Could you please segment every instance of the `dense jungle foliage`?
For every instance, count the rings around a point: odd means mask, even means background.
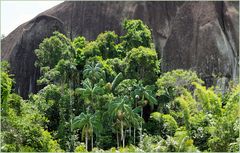
[[[107,31],[98,35],[95,41],[88,41],[82,36],[77,37],[72,41],[59,32],[54,32],[52,37],[44,39],[35,51],[37,58],[35,66],[40,68],[41,76],[37,83],[45,87],[37,93],[29,95],[29,100],[24,100],[12,91],[13,81],[10,76],[8,65],[3,61],[1,65],[1,151],[26,152],[82,152],[89,151],[96,152],[106,150],[112,152],[118,151],[123,152],[189,152],[202,151],[217,152],[238,151],[240,142],[239,135],[239,103],[240,86],[233,83],[229,84],[228,91],[220,92],[216,87],[206,88],[203,81],[199,78],[195,72],[183,70],[175,70],[165,73],[160,72],[160,60],[154,46],[150,30],[141,20],[126,20],[122,24],[125,35],[119,36],[112,31]]]

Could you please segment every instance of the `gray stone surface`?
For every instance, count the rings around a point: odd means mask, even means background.
[[[118,34],[122,34],[121,23],[124,19],[142,19],[152,30],[154,42],[160,57],[162,57],[162,70],[167,71],[178,68],[195,70],[206,82],[208,86],[214,84],[213,76],[216,75],[236,80],[238,78],[239,58],[239,2],[169,2],[161,1],[157,2],[91,2],[77,1],[79,2],[64,2],[40,14],[32,20],[21,25],[1,41],[2,58],[10,61],[12,73],[16,76],[16,88],[25,99],[29,92],[36,92],[41,88],[36,86],[36,81],[39,76],[39,70],[33,66],[36,59],[34,53],[34,49],[38,48],[39,43],[45,38],[51,35],[54,30],[58,30],[64,33],[71,39],[81,34],[90,40],[95,39],[98,34],[107,30],[114,30]]]

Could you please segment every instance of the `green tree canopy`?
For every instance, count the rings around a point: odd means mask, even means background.
[[[141,20],[125,20],[123,23],[123,28],[126,32],[126,34],[125,35],[121,37],[123,47],[128,51],[129,51],[134,48],[137,48],[141,46],[149,48],[152,48],[153,44],[151,33],[151,32],[148,26],[144,24]]]
[[[106,32],[99,34],[96,40],[97,43],[100,51],[101,51],[101,54],[103,58],[104,59],[118,57],[119,57],[119,55],[116,48],[116,45],[118,37],[115,33],[115,32],[106,31]]]
[[[1,113],[2,111],[2,115],[6,115],[6,114],[8,110],[8,99],[11,91],[12,85],[12,80],[9,75],[7,69],[7,64],[5,62],[1,62],[1,104],[2,108]]]
[[[159,62],[156,51],[149,48],[147,48],[140,46],[142,47],[137,48],[133,48],[129,53],[128,51],[125,61],[127,65],[126,70],[125,68],[126,77],[132,79],[143,80],[143,83],[146,84],[151,84],[155,82],[160,71],[159,64]]]
[[[54,32],[53,34],[54,35],[49,38],[44,39],[42,43],[39,46],[39,48],[35,50],[35,52],[37,56],[37,60],[35,65],[39,67],[49,67],[51,70],[60,60],[61,59],[68,59],[74,57],[75,53],[75,52],[72,48],[71,41],[64,35],[58,32]]]

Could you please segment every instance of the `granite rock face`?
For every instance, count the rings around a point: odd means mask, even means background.
[[[238,27],[239,25],[237,8],[236,8],[227,2],[188,2],[179,10],[175,18],[175,21],[172,26],[173,28],[165,46],[164,47],[162,56],[163,62],[162,68],[166,71],[168,70],[180,68],[187,69],[191,69],[197,71],[200,76],[206,81],[207,85],[213,84],[213,75],[217,76],[237,79],[239,65],[238,64],[239,57],[238,50],[239,46]]]
[[[165,2],[161,1],[157,2],[105,2],[101,1],[97,2],[76,1],[74,2],[64,2],[40,14],[33,19],[21,25],[1,41],[2,58],[10,61],[12,73],[15,75],[17,91],[26,99],[29,92],[37,92],[40,87],[37,87],[36,82],[39,76],[39,69],[34,66],[36,58],[34,51],[43,39],[50,36],[53,31],[57,30],[65,34],[72,39],[80,35],[84,36],[90,40],[95,39],[99,33],[108,30],[113,30],[118,34],[122,34],[121,23],[124,19],[142,19],[152,30],[154,42],[159,55],[162,59],[162,63],[161,67],[163,71],[167,71],[178,68],[195,70],[205,80],[207,85],[212,85],[214,81],[213,76],[227,77],[229,79],[238,79],[239,59],[239,2]]]

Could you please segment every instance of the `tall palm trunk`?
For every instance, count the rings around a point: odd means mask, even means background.
[[[129,127],[129,135],[131,138],[131,127]]]
[[[117,130],[117,149],[119,149],[119,135]]]
[[[123,139],[123,149],[125,146],[125,132],[124,130]]]
[[[93,149],[93,133],[92,131],[91,140],[91,149]]]
[[[141,123],[140,126],[141,124],[140,131],[140,142],[142,142],[142,137],[143,133],[142,130],[143,132],[142,127],[142,121]],[[142,104],[141,111],[141,118],[143,118],[143,110],[144,104]],[[142,98],[141,102],[142,100],[142,103],[144,103],[144,98],[145,98],[143,94]]]
[[[60,132],[58,132],[60,136],[61,137],[62,137],[61,143],[63,143],[64,147],[68,148],[66,146],[66,135],[64,125],[66,121],[65,119],[64,112],[64,100],[63,102],[62,98],[64,95],[64,87],[65,79],[65,75],[64,73],[60,81],[61,91],[61,99],[59,104],[58,102],[59,108],[59,115],[60,119],[59,124],[59,129],[58,131]]]
[[[86,146],[86,151],[88,151],[88,130],[86,130],[85,134],[86,132],[85,141],[85,146],[86,144],[85,148]]]
[[[142,140],[142,123],[141,121],[140,132],[140,143]],[[143,107],[141,107],[141,119],[143,116]]]
[[[136,130],[134,126],[134,134],[133,132],[134,138],[134,146],[136,142],[135,138],[136,136]]]
[[[124,131],[123,126],[123,121],[121,121],[121,138],[123,146],[124,148],[125,142],[124,137],[124,133],[123,129]]]
[[[134,146],[136,143],[136,127],[134,125],[134,132],[133,130],[134,134],[133,132],[134,138]],[[135,109],[137,106],[137,100],[135,103]]]
[[[73,105],[72,101],[71,90],[72,86],[71,85],[71,81],[69,81],[70,95],[70,132],[71,136],[70,137],[70,151],[73,152],[74,150],[74,141],[73,136],[74,136],[72,124],[73,116],[73,109],[72,105]]]

